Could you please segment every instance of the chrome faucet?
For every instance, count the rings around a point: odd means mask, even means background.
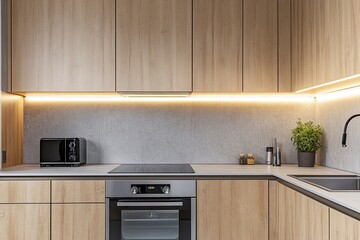
[[[356,114],[352,116],[346,121],[344,128],[344,130],[342,138],[342,145],[343,147],[347,147],[346,143],[347,135],[346,130],[347,132],[347,127],[349,123],[353,118],[358,117],[360,116],[360,114]]]

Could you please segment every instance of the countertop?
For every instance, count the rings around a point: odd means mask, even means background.
[[[285,164],[280,167],[276,167],[265,165],[237,165],[233,164],[213,165],[191,165],[196,172],[192,174],[109,174],[108,172],[119,165],[87,165],[79,167],[50,167],[40,168],[38,164],[28,164],[0,170],[0,178],[13,178],[36,177],[50,177],[48,178],[59,177],[71,178],[78,177],[94,177],[109,178],[113,177],[120,178],[132,177],[140,178],[145,177],[192,178],[194,179],[206,177],[243,177],[247,176],[252,177],[275,177],[282,180],[329,201],[356,212],[360,214],[360,192],[330,192],[306,183],[287,175],[355,175],[353,173],[320,166],[316,166],[313,168],[301,168],[294,164]]]

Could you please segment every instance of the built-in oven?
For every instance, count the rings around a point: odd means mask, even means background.
[[[106,180],[106,240],[196,240],[196,182],[193,180],[156,180],[152,181],[130,180]]]

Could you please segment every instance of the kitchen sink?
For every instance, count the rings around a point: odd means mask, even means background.
[[[339,192],[360,191],[360,176],[356,175],[288,175],[297,179],[313,185],[326,190],[328,191]]]

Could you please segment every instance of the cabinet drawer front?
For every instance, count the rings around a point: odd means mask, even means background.
[[[50,203],[50,181],[0,181],[0,203]]]
[[[52,204],[52,239],[55,240],[104,240],[105,238],[105,204]]]
[[[52,181],[52,203],[78,203],[101,202],[101,203],[105,202],[105,180],[66,180],[62,181]]]
[[[50,204],[0,204],[0,239],[5,240],[50,240]]]

